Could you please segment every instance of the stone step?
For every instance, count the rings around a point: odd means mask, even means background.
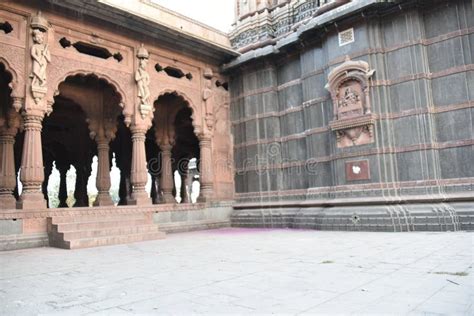
[[[55,232],[69,232],[85,230],[97,230],[115,227],[124,227],[144,225],[150,224],[150,220],[146,219],[139,219],[123,220],[117,219],[109,220],[103,219],[99,221],[67,223],[52,224],[52,230]]]
[[[87,222],[94,222],[108,220],[142,219],[146,219],[147,215],[143,213],[126,213],[124,214],[93,214],[89,215],[71,216],[60,216],[52,218],[52,224],[70,223]]]
[[[93,238],[87,238],[75,239],[68,241],[64,241],[62,245],[56,245],[62,248],[69,249],[76,249],[93,247],[110,245],[123,244],[135,242],[154,240],[161,239],[165,238],[166,234],[163,232],[148,232],[146,233],[130,234],[126,235],[108,236]]]
[[[89,230],[70,231],[62,232],[57,233],[63,240],[68,241],[76,239],[92,238],[110,236],[116,236],[134,234],[140,233],[157,232],[159,231],[157,225],[139,225],[135,226],[115,227],[108,228]]]
[[[18,234],[12,235],[0,236],[0,251],[16,250],[21,249],[41,247],[48,247],[48,235],[44,233],[36,233],[34,234],[26,234],[28,235]]]

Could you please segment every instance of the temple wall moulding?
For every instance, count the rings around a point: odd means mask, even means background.
[[[375,72],[375,70],[371,70],[369,64],[363,61],[352,61],[347,56],[345,62],[331,71],[328,77],[328,83],[326,87],[330,92],[333,103],[334,113],[333,120],[329,123],[331,130],[336,133],[338,148],[367,144],[374,142],[374,132],[375,117],[371,111],[369,81]]]

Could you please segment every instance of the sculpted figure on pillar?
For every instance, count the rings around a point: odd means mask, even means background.
[[[213,96],[212,85],[212,81],[213,73],[211,69],[207,68],[204,72],[204,76],[205,80],[203,94],[202,93],[202,98],[204,102],[205,116],[205,121],[209,131],[212,131],[214,126],[214,118],[212,98]]]
[[[149,54],[143,45],[138,49],[137,56],[139,60],[139,65],[137,70],[135,74],[135,80],[137,84],[139,101],[139,109],[142,119],[146,117],[152,109],[152,105],[150,103],[150,92],[149,88],[150,78],[146,68],[148,63]]]
[[[38,104],[47,92],[47,85],[46,87],[47,79],[47,65],[52,61],[47,42],[45,45],[45,35],[48,28],[48,23],[42,16],[40,11],[37,16],[33,17],[31,22],[33,42],[31,49],[32,67],[32,72],[30,76],[32,78],[31,85],[31,89],[34,100]]]

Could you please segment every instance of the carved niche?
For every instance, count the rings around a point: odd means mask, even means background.
[[[329,123],[330,129],[336,133],[337,141],[337,147],[340,148],[373,143],[374,139],[373,133],[375,121],[375,116],[371,113],[369,81],[375,71],[370,69],[368,63],[361,61],[352,61],[347,56],[345,62],[331,71],[328,77],[328,83],[325,88],[330,91],[333,103],[334,111],[334,115],[333,120]]]

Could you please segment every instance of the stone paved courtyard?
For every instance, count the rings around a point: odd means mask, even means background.
[[[397,313],[473,315],[473,234],[465,232],[449,233],[390,233],[326,232],[293,230],[233,229],[222,229],[169,235],[165,240],[71,251],[52,248],[41,248],[0,253],[0,315],[61,314],[91,314],[112,315],[133,313],[138,314],[301,314]]]

